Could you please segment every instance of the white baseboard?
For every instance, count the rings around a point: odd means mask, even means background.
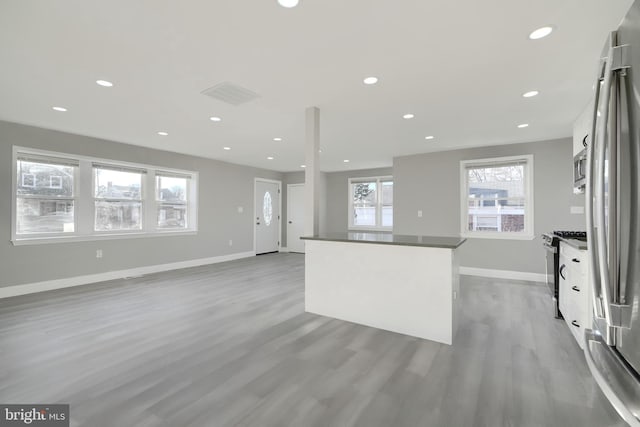
[[[213,257],[190,260],[165,264],[141,267],[73,277],[5,287],[0,287],[0,299],[21,295],[77,286],[129,277],[139,276],[154,273],[199,266],[235,260],[255,256],[255,252],[251,251]]]
[[[496,278],[539,282],[546,283],[546,275],[541,273],[521,272],[517,271],[476,268],[459,266],[459,274],[464,275],[476,276],[492,278]]]

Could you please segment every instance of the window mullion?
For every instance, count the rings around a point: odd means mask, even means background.
[[[77,176],[77,184],[75,188],[76,194],[77,210],[76,208],[77,226],[78,234],[87,235],[94,233],[94,222],[93,220],[95,215],[94,211],[93,194],[93,176],[91,162],[87,160],[80,160]]]
[[[157,228],[158,203],[157,198],[158,189],[156,187],[156,170],[148,170],[148,172],[144,177],[144,186],[142,194],[143,224],[143,230],[147,232],[155,232]]]

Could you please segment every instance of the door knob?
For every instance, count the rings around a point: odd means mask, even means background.
[[[292,221],[288,221],[289,224],[292,224]]]

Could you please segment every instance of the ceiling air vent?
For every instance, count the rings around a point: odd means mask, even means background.
[[[259,95],[250,90],[229,82],[224,82],[203,91],[202,94],[235,106],[243,104],[260,97]]]

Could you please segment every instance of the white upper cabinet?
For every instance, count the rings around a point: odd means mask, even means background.
[[[588,143],[591,139],[591,127],[593,111],[593,100],[591,100],[576,119],[573,128],[573,154],[574,156],[585,148],[585,141]]]

